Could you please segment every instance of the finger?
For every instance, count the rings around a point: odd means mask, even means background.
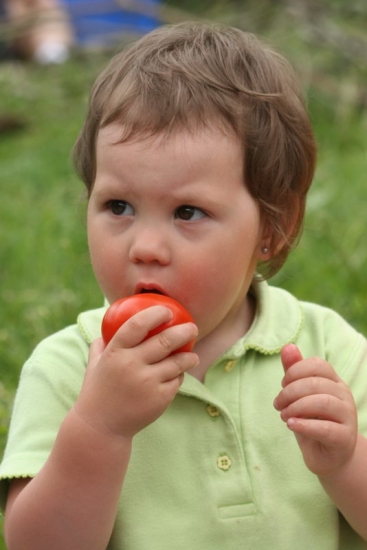
[[[341,381],[340,377],[338,376],[336,372],[328,362],[318,357],[312,357],[310,358],[301,360],[288,369],[285,374],[282,381],[282,386],[285,387],[297,380],[301,380],[307,378],[317,377],[331,380],[335,382]]]
[[[330,396],[334,396],[341,400],[348,399],[348,392],[345,386],[329,379],[317,377],[314,376],[298,380],[287,385],[279,394],[275,400],[274,405],[278,410],[281,410],[300,399],[309,396],[314,395],[329,394]]]
[[[284,370],[286,371],[293,365],[303,359],[302,355],[298,347],[294,344],[289,344],[284,346],[281,352],[281,357]]]
[[[282,420],[287,421],[291,418],[318,419],[327,420],[342,424],[343,423],[349,423],[353,417],[353,410],[347,404],[342,402],[336,397],[325,394],[303,397],[282,410],[281,415]]]
[[[350,431],[348,427],[341,424],[326,420],[295,418],[293,417],[287,420],[287,427],[296,434],[318,441],[330,449],[335,448],[342,448],[345,442],[349,441],[350,437]]]
[[[105,345],[102,338],[97,338],[91,343],[89,351],[88,360],[88,366],[93,368],[98,362],[105,348]]]
[[[199,364],[199,360],[198,356],[194,353],[178,353],[168,357],[163,361],[161,363],[159,369],[159,378],[162,383],[168,382],[177,378],[183,379],[183,374],[187,371]]]
[[[173,314],[171,310],[165,306],[157,305],[145,309],[135,314],[120,327],[115,334],[110,343],[112,347],[121,347],[126,349],[133,348],[144,340],[150,331],[156,328],[160,325],[167,322],[171,319]]]
[[[176,325],[168,328],[144,341],[141,345],[141,356],[144,361],[151,364],[160,362],[165,358],[175,352],[175,351],[196,338],[198,334],[198,330],[195,324],[191,323],[183,323],[185,324]]]
[[[178,391],[184,379],[184,373],[177,377],[167,381],[161,384],[159,389],[160,393],[160,399],[167,404],[167,406],[171,403]]]

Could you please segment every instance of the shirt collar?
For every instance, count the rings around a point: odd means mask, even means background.
[[[259,282],[257,281],[253,283],[250,292],[254,295],[256,302],[256,311],[254,319],[249,331],[224,353],[222,359],[236,359],[242,356],[248,350],[252,349],[266,355],[275,354],[279,353],[284,345],[295,342],[302,328],[303,322],[303,314],[301,306],[298,300],[285,290],[275,287],[270,286],[264,281]]]

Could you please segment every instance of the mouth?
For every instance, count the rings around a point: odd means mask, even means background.
[[[159,288],[155,286],[149,286],[139,285],[136,290],[135,294],[144,294],[148,293],[161,295],[165,295],[165,293]]]

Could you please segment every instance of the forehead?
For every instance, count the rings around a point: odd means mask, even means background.
[[[211,124],[207,126],[199,128],[189,128],[177,129],[174,131],[137,133],[126,138],[126,127],[122,124],[115,122],[99,129],[97,137],[97,152],[108,148],[109,149],[119,145],[124,145],[128,149],[134,149],[142,153],[156,149],[169,149],[174,150],[178,153],[183,154],[198,150],[210,152],[209,146],[216,146],[219,148],[230,149],[235,148],[236,151],[242,150],[242,143],[233,130],[230,130],[219,125]]]
[[[219,180],[223,183],[230,179],[243,182],[243,155],[240,141],[233,135],[226,135],[217,129],[204,129],[193,132],[184,131],[166,135],[161,134],[132,139],[126,142],[120,142],[121,134],[123,130],[119,124],[111,124],[100,131],[97,144],[97,184],[111,177],[115,179],[130,182],[149,179],[150,183],[170,182],[179,185],[190,182],[204,181],[208,183]]]

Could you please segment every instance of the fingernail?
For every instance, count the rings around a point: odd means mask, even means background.
[[[173,318],[174,314],[172,310],[168,307],[165,307],[165,308],[170,314],[170,318]]]

